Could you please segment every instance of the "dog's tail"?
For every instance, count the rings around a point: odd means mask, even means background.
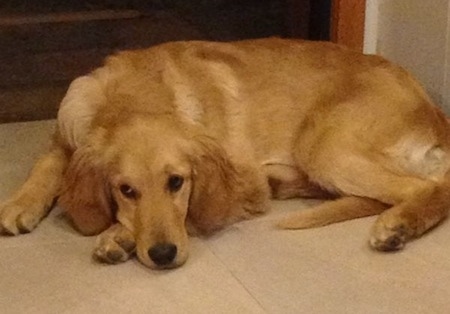
[[[348,196],[334,200],[325,202],[317,206],[294,213],[277,223],[277,227],[284,229],[303,229],[319,227],[343,221],[375,215],[379,214],[389,207],[387,205],[372,199],[362,197]]]

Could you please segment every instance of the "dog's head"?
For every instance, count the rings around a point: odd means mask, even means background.
[[[231,208],[238,197],[239,179],[235,169],[226,156],[224,150],[211,138],[194,134],[169,118],[149,118],[135,117],[117,126],[97,129],[92,135],[88,143],[75,152],[67,171],[60,202],[72,219],[76,227],[84,234],[96,234],[106,229],[116,219],[135,234],[137,256],[142,263],[151,268],[169,268],[182,265],[188,257],[188,240],[187,223],[202,233],[208,233],[221,227],[233,213]]]

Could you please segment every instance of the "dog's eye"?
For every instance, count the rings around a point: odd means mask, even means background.
[[[122,194],[127,198],[131,199],[135,199],[137,195],[136,191],[128,185],[126,184],[121,184],[119,188]]]
[[[177,192],[182,186],[184,182],[184,178],[182,176],[176,175],[171,175],[168,180],[168,181],[167,185],[170,192]]]

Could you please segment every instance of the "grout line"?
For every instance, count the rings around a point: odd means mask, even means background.
[[[231,275],[241,286],[250,296],[258,305],[264,313],[269,313],[258,299],[253,294],[247,287],[236,275],[228,266],[215,252],[210,246],[208,242],[206,241],[205,240],[205,245],[214,256],[215,256],[225,269],[227,269]]]

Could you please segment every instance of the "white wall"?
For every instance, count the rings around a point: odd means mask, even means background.
[[[433,99],[439,104],[450,114],[450,0],[366,0],[366,21],[364,51],[368,53],[377,53],[396,63],[401,65],[411,71],[424,85]]]

